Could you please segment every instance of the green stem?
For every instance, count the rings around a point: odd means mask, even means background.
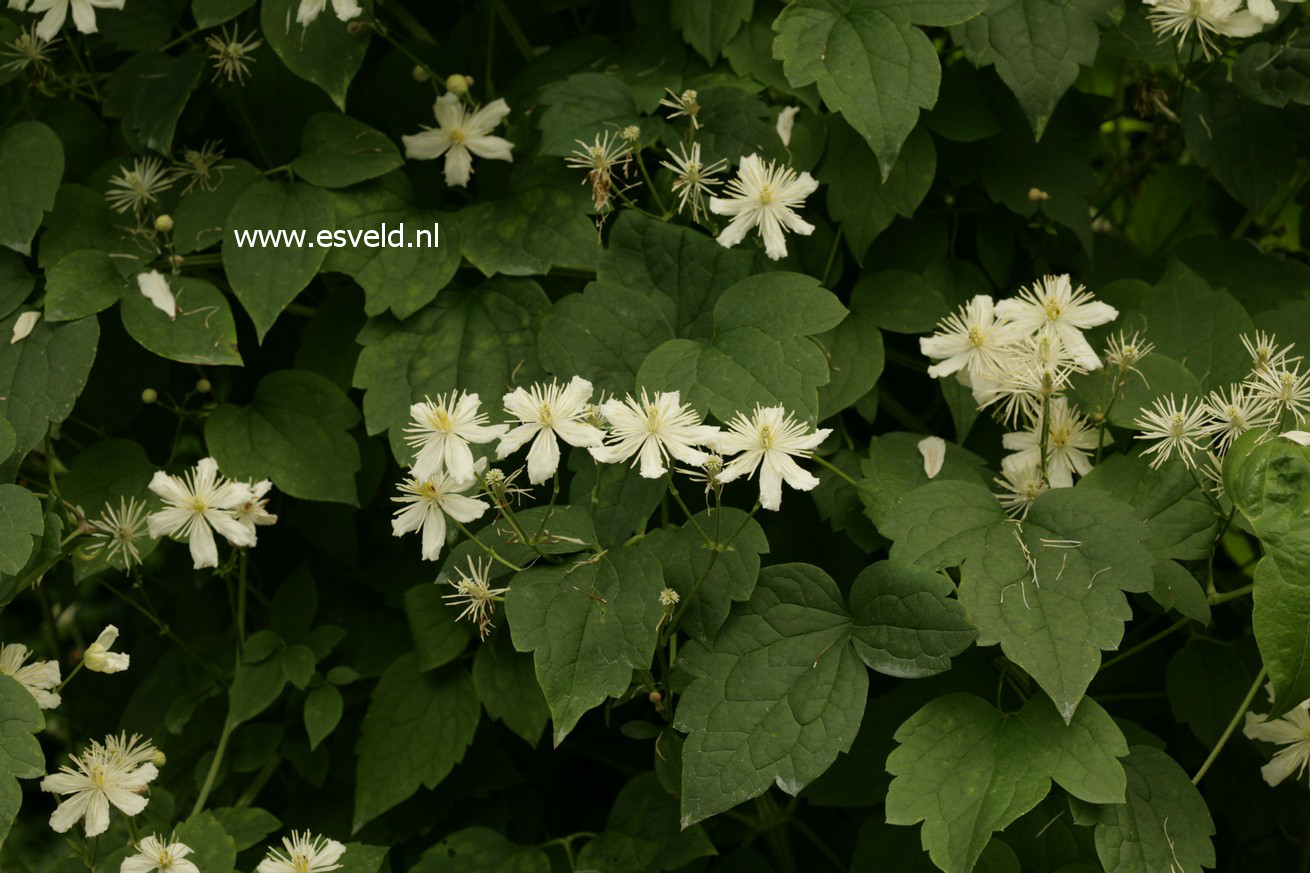
[[[1218,592],[1209,596],[1207,601],[1212,605],[1217,605],[1247,596],[1252,593],[1254,585],[1251,583],[1237,589],[1227,592]]]
[[[715,543],[709,537],[696,520],[694,516],[681,497],[679,492],[674,483],[672,470],[668,474],[667,485],[670,493],[683,511],[688,520],[695,528],[709,546],[714,547]]]
[[[80,672],[84,665],[84,660],[79,662],[74,668],[54,690],[55,695],[61,693],[66,686],[67,686],[74,676]]]
[[[278,752],[269,760],[260,771],[247,789],[242,794],[234,805],[237,809],[249,806],[255,799],[277,769],[283,759],[282,755]]]
[[[1051,400],[1049,393],[1043,393],[1040,415],[1041,419],[1039,442],[1040,475],[1042,483],[1049,486],[1047,449],[1048,447],[1050,430],[1049,417]]]
[[[534,56],[532,46],[521,29],[510,11],[502,0],[492,0],[492,8],[506,30],[525,61],[531,61]]]
[[[661,214],[668,217],[670,214],[651,177],[649,174],[642,158],[640,150],[638,150],[635,155],[636,161],[640,174],[647,185],[652,195]]]
[[[843,227],[839,226],[834,236],[827,258],[821,280],[821,285],[826,288],[829,282],[830,273],[834,265],[836,256],[838,252],[843,236]]]
[[[552,479],[552,493],[546,509],[542,516],[540,523],[532,539],[532,543],[538,542],[543,534],[547,522],[550,517],[557,500],[559,492],[560,479],[558,469]]]
[[[495,549],[487,545],[467,528],[464,524],[453,518],[449,519],[454,523],[457,528],[480,547],[492,558],[508,568],[516,572],[520,572],[524,569],[516,565],[503,558]]]
[[[760,508],[760,504],[757,500],[749,514],[727,540],[721,543],[716,542],[711,544],[712,552],[710,560],[702,573],[681,603],[679,608],[670,621],[664,639],[667,640],[675,631],[681,618],[713,568],[719,554],[727,550],[731,544],[751,520]]]
[[[1174,632],[1190,623],[1192,619],[1184,617],[1177,621],[1171,626],[1112,658],[1102,664],[1098,671],[1103,671],[1165,638]]]
[[[204,782],[191,813],[192,818],[197,815],[203,810],[212,789],[225,752],[233,727],[230,710],[228,716],[225,720],[219,742]]]
[[[1267,667],[1262,667],[1241,704],[1216,744],[1191,781],[1193,785],[1197,785],[1208,771],[1240,723],[1252,704],[1259,690],[1267,677]]]

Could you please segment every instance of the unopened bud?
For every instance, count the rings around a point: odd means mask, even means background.
[[[648,696],[649,701],[653,704],[657,704],[661,703],[662,699],[662,694],[658,691],[652,691]]]
[[[172,231],[174,227],[174,221],[171,216],[167,214],[163,214],[158,216],[155,220],[154,225],[156,230],[160,232],[167,233]]]
[[[1046,201],[1050,199],[1049,193],[1037,187],[1031,187],[1027,193],[1027,198],[1032,202],[1036,203]]]
[[[424,67],[420,65],[415,65],[411,71],[412,78],[417,82],[425,82],[431,79],[431,73]]]
[[[167,762],[166,754],[156,748],[151,758],[151,763],[157,767],[163,767]]]
[[[445,85],[448,91],[461,96],[467,93],[471,83],[471,79],[462,74],[451,74],[446,80]]]
[[[212,389],[212,384],[207,378],[200,378],[195,385],[195,392],[202,394],[208,394]]]
[[[144,404],[154,404],[158,399],[158,395],[156,390],[152,388],[145,388],[141,394],[141,399]]]

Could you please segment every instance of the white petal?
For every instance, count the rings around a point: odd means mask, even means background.
[[[176,301],[166,278],[155,269],[149,272],[138,274],[137,281],[140,293],[150,300],[152,304],[166,314],[171,319],[175,319],[177,311]]]
[[[449,149],[451,145],[450,137],[447,133],[435,129],[425,130],[417,134],[401,136],[402,142],[405,147],[405,154],[408,159],[415,160],[428,160],[438,158]]]
[[[945,441],[941,437],[931,436],[918,441],[918,449],[923,458],[925,474],[932,480],[939,473],[944,463],[946,447]]]
[[[218,566],[218,554],[213,534],[209,526],[201,520],[192,526],[189,539],[189,546],[194,569],[199,569]]]
[[[19,315],[14,324],[10,344],[15,344],[26,338],[34,329],[42,314],[40,310],[30,310]]]
[[[472,174],[472,157],[468,148],[463,144],[457,144],[451,146],[446,153],[444,168],[444,175],[447,185],[454,187],[466,187]]]
[[[555,473],[558,467],[560,456],[560,452],[554,431],[549,428],[542,428],[537,435],[527,455],[527,467],[530,484],[540,484],[550,479]]]

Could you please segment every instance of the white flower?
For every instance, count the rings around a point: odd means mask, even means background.
[[[177,312],[177,303],[167,280],[157,269],[138,274],[136,278],[140,292],[144,296],[157,308],[166,314],[171,319],[175,319]]]
[[[1032,503],[1050,487],[1043,481],[1040,469],[1036,464],[1026,461],[1014,454],[1002,460],[1002,476],[993,480],[1001,489],[1001,493],[996,495],[1003,507],[1009,515],[1021,518],[1026,517]]]
[[[32,14],[46,12],[36,30],[37,35],[46,40],[51,40],[63,25],[71,8],[72,16],[77,30],[85,34],[97,32],[95,8],[122,10],[125,0],[34,0],[29,10]]]
[[[503,436],[508,429],[506,425],[490,425],[487,415],[479,411],[479,394],[453,391],[446,395],[438,395],[435,401],[430,398],[410,406],[411,424],[405,428],[406,442],[417,451],[411,472],[415,478],[424,479],[444,469],[456,480],[468,480],[474,478],[474,459],[468,444],[485,444]]]
[[[232,508],[232,515],[250,534],[253,539],[256,533],[256,526],[267,526],[277,523],[277,516],[268,512],[266,508],[268,501],[267,495],[271,488],[271,483],[268,479],[246,484],[246,491],[241,501]]]
[[[108,625],[85,651],[83,657],[83,663],[86,668],[94,672],[109,673],[115,673],[127,670],[130,664],[130,655],[109,651],[118,637],[118,629],[113,625]]]
[[[814,449],[832,432],[827,427],[810,433],[808,426],[796,420],[781,407],[762,407],[758,405],[749,419],[739,412],[729,424],[729,430],[714,438],[714,448],[722,454],[737,454],[716,477],[719,483],[727,483],[743,475],[752,476],[759,470],[760,505],[767,510],[779,510],[783,481],[796,490],[809,491],[819,483],[819,479],[796,464],[792,457],[809,457]]]
[[[716,176],[726,168],[727,162],[721,159],[707,166],[702,161],[700,143],[693,143],[688,150],[685,144],[679,143],[679,153],[669,152],[669,160],[660,162],[662,166],[670,170],[675,176],[672,186],[673,192],[679,196],[678,214],[690,203],[693,220],[700,222],[705,212],[704,199],[707,194],[712,195],[714,188],[722,183]]]
[[[90,532],[93,542],[86,550],[87,555],[94,557],[104,551],[110,561],[118,557],[127,569],[142,562],[137,543],[147,535],[147,525],[145,515],[146,504],[134,498],[120,498],[119,506],[115,508],[106,504],[99,518],[89,522]]]
[[[1204,403],[1204,409],[1211,420],[1204,428],[1205,433],[1212,438],[1214,451],[1224,454],[1236,439],[1253,427],[1264,426],[1270,423],[1266,403],[1254,397],[1241,386],[1231,385],[1226,395],[1222,390],[1212,392]]]
[[[326,8],[327,0],[301,0],[297,14],[297,23],[307,26],[315,20]],[[346,21],[356,17],[363,11],[356,0],[332,0],[333,9],[339,20]]]
[[[135,160],[131,170],[121,166],[119,175],[109,178],[110,189],[105,196],[110,206],[120,213],[128,212],[129,208],[139,215],[147,206],[158,203],[157,195],[172,186],[172,175],[158,158],[152,156]]]
[[[1156,454],[1150,465],[1157,469],[1170,457],[1176,453],[1188,467],[1195,467],[1194,453],[1204,451],[1199,441],[1205,436],[1207,411],[1202,403],[1194,403],[1184,396],[1181,403],[1176,402],[1172,394],[1166,398],[1156,398],[1152,410],[1143,410],[1134,424],[1143,432],[1134,438],[1160,441],[1141,452],[1143,456]]]
[[[10,344],[16,344],[31,334],[42,315],[41,310],[28,310],[18,316],[13,326]]]
[[[666,587],[660,591],[658,598],[660,604],[665,610],[669,610],[680,602],[680,594],[674,589]]]
[[[739,243],[751,229],[758,227],[765,244],[765,251],[769,258],[778,260],[787,254],[783,227],[802,235],[810,235],[815,227],[800,218],[793,209],[803,206],[805,198],[816,190],[819,183],[807,172],[797,173],[789,167],[777,165],[775,160],[766,165],[756,153],[742,159],[738,176],[727,184],[727,198],[713,197],[709,200],[711,213],[733,217],[717,239],[721,246],[732,247]]]
[[[511,161],[514,144],[503,138],[491,135],[491,131],[509,114],[510,109],[504,99],[497,99],[469,115],[458,96],[448,92],[435,101],[434,111],[439,127],[427,128],[417,134],[401,136],[409,159],[430,160],[445,154],[444,172],[446,183],[451,186],[467,187],[472,171],[472,156],[495,160]]]
[[[1105,355],[1105,364],[1117,367],[1124,371],[1137,369],[1135,365],[1148,355],[1155,349],[1154,344],[1146,341],[1141,337],[1140,333],[1136,331],[1129,335],[1121,331],[1108,340]]]
[[[21,31],[16,39],[4,44],[0,51],[0,56],[13,58],[0,65],[0,70],[9,70],[17,72],[29,69],[36,78],[42,78],[46,74],[53,54],[52,48],[60,39],[45,40],[38,34],[37,25],[33,24],[25,31]],[[10,0],[8,7],[22,11],[28,0]]]
[[[675,110],[668,115],[670,120],[677,117],[684,116],[688,117],[694,129],[698,129],[700,125],[697,116],[701,109],[698,99],[697,91],[690,89],[685,90],[678,95],[670,89],[666,89],[667,97],[660,99],[659,105]]]
[[[1059,338],[1039,334],[1006,349],[996,381],[974,382],[974,396],[981,408],[1000,402],[999,418],[1007,424],[1014,423],[1025,417],[1031,420],[1039,415],[1043,397],[1053,398],[1061,394],[1068,386],[1071,375],[1076,372],[1084,372],[1070,357]]]
[[[151,835],[142,839],[136,844],[137,854],[122,861],[119,873],[152,873],[157,870],[161,873],[200,873],[196,865],[185,857],[193,852],[190,847],[180,842],[173,842],[157,835]]]
[[[210,33],[205,41],[211,52],[209,56],[216,70],[211,81],[216,82],[224,77],[229,84],[235,81],[239,85],[243,85],[245,76],[249,74],[249,64],[255,63],[257,59],[253,56],[256,49],[262,45],[262,40],[257,39],[254,31],[241,38],[238,25],[233,24],[230,35],[225,24],[220,33]]]
[[[1179,49],[1183,47],[1189,34],[1196,34],[1207,60],[1216,53],[1215,34],[1233,37],[1248,37],[1259,33],[1264,24],[1252,12],[1240,9],[1242,0],[1143,0],[1152,10],[1147,16],[1158,38],[1163,39],[1177,37]]]
[[[781,109],[776,121],[776,132],[784,147],[789,147],[794,124],[795,117],[800,111],[800,106],[789,106]]]
[[[1310,765],[1310,700],[1302,702],[1278,719],[1269,722],[1267,717],[1247,712],[1244,734],[1249,738],[1284,746],[1261,770],[1264,780],[1271,786],[1276,786],[1294,773],[1299,779]]]
[[[495,611],[496,602],[502,601],[509,588],[492,588],[490,582],[491,558],[475,561],[471,556],[467,559],[469,573],[456,569],[458,579],[449,580],[449,584],[455,589],[454,593],[441,596],[453,606],[464,606],[456,621],[469,617],[477,624],[480,636],[484,640],[494,626],[491,621]]]
[[[600,411],[611,427],[605,445],[590,448],[590,453],[600,463],[618,463],[633,460],[634,465],[640,463],[640,475],[645,478],[658,478],[666,473],[666,461],[670,456],[680,462],[697,466],[703,463],[709,454],[694,447],[707,445],[719,432],[718,428],[704,425],[692,408],[680,402],[680,395],[678,391],[657,393],[652,399],[643,388],[639,402],[629,394],[623,402],[613,398],[600,405]]]
[[[521,423],[501,438],[498,448],[498,458],[503,459],[532,439],[532,444],[527,457],[527,467],[530,484],[539,484],[549,479],[557,470],[560,458],[557,437],[572,446],[589,448],[601,445],[604,437],[602,430],[582,421],[593,389],[590,382],[576,375],[565,387],[554,380],[548,384],[535,384],[529,389],[519,388],[505,395],[503,401],[506,411]]]
[[[987,295],[976,295],[966,304],[940,322],[933,336],[919,338],[921,354],[940,362],[929,367],[928,374],[935,379],[961,371],[967,372],[971,378],[995,379],[998,373],[1004,370],[1008,359],[1008,348],[1023,337],[1023,330],[1008,321],[997,319],[993,299]]]
[[[109,804],[113,805],[127,816],[135,816],[144,810],[149,800],[144,795],[148,784],[156,778],[158,770],[150,761],[156,751],[150,743],[133,734],[130,740],[125,737],[108,737],[105,743],[92,742],[91,747],[72,760],[72,765],[61,766],[59,772],[46,776],[40,784],[42,790],[65,796],[51,816],[49,825],[58,833],[67,832],[79,818],[83,819],[86,836],[93,837],[105,832],[109,824]]]
[[[398,537],[414,531],[421,531],[423,560],[438,561],[446,536],[446,515],[464,524],[477,520],[489,507],[485,502],[462,494],[474,485],[474,479],[455,480],[444,470],[424,479],[406,477],[399,485],[401,496],[392,498],[393,502],[406,504],[395,512],[392,522],[393,535]],[[484,459],[475,469],[479,471],[486,464]]]
[[[1027,288],[1021,288],[1017,296],[1000,302],[996,306],[996,316],[1013,322],[1025,333],[1039,333],[1058,338],[1075,362],[1089,370],[1102,366],[1099,358],[1083,336],[1081,331],[1113,321],[1118,315],[1118,311],[1104,302],[1098,301],[1081,285],[1074,289],[1068,275],[1053,276],[1047,275]]]
[[[1288,366],[1271,366],[1257,367],[1244,385],[1253,399],[1266,405],[1274,423],[1280,423],[1285,413],[1292,413],[1298,425],[1310,414],[1310,371],[1301,374],[1298,363]]]
[[[945,459],[946,443],[941,437],[930,436],[924,438],[918,442],[917,447],[923,459],[925,475],[930,479],[935,478],[942,468]]]
[[[1302,360],[1302,356],[1292,355],[1294,344],[1280,347],[1274,334],[1257,331],[1253,337],[1243,334],[1240,338],[1252,360],[1254,369],[1271,368],[1283,368]]]
[[[0,646],[0,675],[7,675],[14,679],[28,691],[43,710],[58,707],[62,698],[51,690],[60,684],[60,670],[58,662],[51,660],[24,664],[32,654],[23,644],[9,644]]]
[[[211,458],[204,458],[182,478],[157,470],[148,488],[165,500],[166,508],[150,515],[148,521],[150,536],[158,537],[180,533],[188,542],[195,569],[218,566],[218,555],[212,530],[217,530],[233,545],[243,547],[255,546],[254,532],[236,519],[235,510],[247,501],[250,491],[249,486],[223,479],[218,472],[217,463]]]
[[[1065,398],[1055,398],[1050,401],[1046,451],[1046,474],[1051,486],[1059,488],[1073,486],[1073,474],[1085,475],[1093,469],[1088,455],[1097,446],[1097,433],[1088,426],[1084,417],[1071,409]],[[1014,464],[1041,466],[1041,421],[1033,421],[1025,431],[1004,434],[1002,447],[1015,453]]]
[[[325,873],[342,867],[338,862],[347,849],[343,844],[325,837],[315,836],[307,832],[293,832],[290,838],[283,837],[284,853],[270,848],[266,857],[257,867],[257,873]]]
[[[588,170],[584,184],[591,184],[594,210],[599,213],[608,209],[613,191],[613,176],[615,167],[621,167],[626,174],[632,151],[631,145],[611,130],[595,136],[593,143],[589,145],[581,140],[575,140],[579,148],[575,149],[565,159],[566,166]]]

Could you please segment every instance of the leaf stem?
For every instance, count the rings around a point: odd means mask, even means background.
[[[1253,702],[1256,695],[1267,677],[1267,667],[1262,667],[1241,704],[1216,744],[1191,781],[1193,785],[1197,785],[1208,771],[1234,732]]]
[[[458,529],[479,546],[492,558],[508,568],[516,572],[521,572],[524,568],[518,566],[505,559],[493,548],[486,544],[468,529],[464,524],[453,518],[449,519],[455,524]]]
[[[191,813],[192,818],[197,815],[203,810],[212,789],[233,728],[231,713],[231,705],[229,701],[229,711],[228,716],[225,720],[219,742],[204,782]]]
[[[1228,592],[1217,592],[1211,595],[1207,599],[1211,605],[1217,605],[1246,596],[1252,593],[1254,585],[1253,583],[1249,583],[1239,588]]]
[[[1192,619],[1183,617],[1167,628],[1157,633],[1151,637],[1135,645],[1105,662],[1099,668],[1098,673],[1111,667],[1165,638],[1174,632],[1190,623]]]

